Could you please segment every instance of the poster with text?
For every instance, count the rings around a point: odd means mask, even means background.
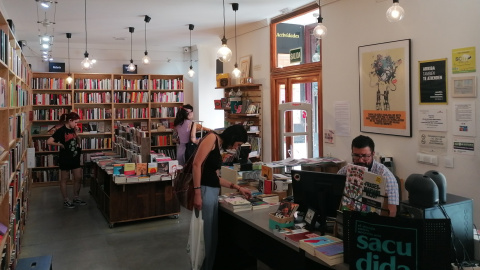
[[[419,61],[419,79],[420,87],[419,85],[420,93],[420,104],[447,104],[447,84],[446,63],[446,59],[437,59],[439,60],[423,61]]]
[[[462,102],[454,103],[454,115],[453,134],[459,136],[465,136],[472,137],[476,136],[475,110],[475,105],[474,101],[470,102]]]
[[[359,46],[360,106],[361,131],[366,132],[393,135],[411,137],[411,114],[410,81],[410,39],[402,40],[369,45]]]
[[[466,47],[468,48],[463,48],[453,49],[452,52],[452,70],[453,74],[462,73],[476,72],[476,58],[475,47]]]

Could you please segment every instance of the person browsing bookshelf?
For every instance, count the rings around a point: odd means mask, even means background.
[[[220,187],[225,187],[237,190],[248,199],[251,198],[251,190],[238,186],[219,176],[219,172],[222,164],[221,149],[236,149],[241,145],[247,141],[247,133],[245,129],[242,125],[232,125],[219,134],[212,132],[206,135],[203,139],[194,157],[192,170],[193,174],[194,198],[194,208],[202,211],[204,226],[205,252],[205,258],[202,269],[206,270],[213,269],[217,244],[218,232],[218,196],[220,192]]]
[[[352,160],[355,165],[366,167],[369,172],[380,175],[385,179],[386,184],[385,191],[388,197],[388,208],[390,217],[396,217],[397,205],[399,205],[399,193],[397,181],[392,172],[384,165],[374,160],[375,151],[375,146],[374,142],[369,136],[360,135],[353,139],[351,144]],[[340,169],[337,173],[340,174],[346,175],[348,165]]]
[[[60,179],[60,189],[64,200],[63,205],[67,208],[73,208],[77,205],[86,205],[86,202],[82,201],[79,197],[81,186],[82,171],[80,165],[80,159],[81,149],[79,146],[79,139],[76,131],[78,122],[80,118],[78,114],[74,112],[70,112],[61,116],[59,122],[64,124],[54,132],[52,136],[47,139],[47,145],[59,146],[59,157]],[[73,200],[71,201],[68,196],[67,187],[67,182],[70,176],[70,172],[72,172],[74,178],[73,189]]]
[[[206,131],[210,131],[210,129],[203,127],[200,124],[193,122],[194,115],[193,108],[190,104],[186,104],[180,108],[176,115],[174,122],[174,132],[173,137],[177,138],[176,144],[177,142],[176,154],[179,165],[184,165],[188,158],[185,157],[185,153],[187,148],[187,144],[191,141],[195,144],[198,144],[198,141],[196,137],[196,130],[202,129]]]

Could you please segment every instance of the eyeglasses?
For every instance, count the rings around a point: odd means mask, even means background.
[[[189,114],[194,112],[193,111],[187,110],[185,111]]]
[[[352,158],[357,160],[362,159],[368,159],[372,157],[372,154],[351,154]]]

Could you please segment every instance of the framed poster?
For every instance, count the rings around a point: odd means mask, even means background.
[[[474,76],[468,76],[464,77],[452,77],[452,92],[451,90],[452,97],[475,97],[477,96],[476,85],[476,77]]]
[[[441,59],[425,61],[419,61],[419,84],[420,104],[447,104],[447,83],[446,64],[447,58]]]
[[[410,39],[396,41],[360,46],[358,50],[359,56],[359,70],[360,114],[361,122],[360,131],[366,132],[409,137],[412,137],[411,126],[410,64]]]
[[[243,78],[250,77],[250,65],[251,57],[249,54],[248,56],[244,56],[240,58],[240,68],[241,74],[240,78]]]

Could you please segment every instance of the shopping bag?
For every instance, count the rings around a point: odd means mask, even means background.
[[[189,235],[187,246],[187,253],[189,254],[192,270],[197,270],[201,269],[205,256],[205,252],[204,233],[203,228],[204,222],[202,216],[202,211],[195,209],[192,213]]]
[[[175,194],[181,206],[189,210],[193,210],[194,195],[193,183],[192,162],[190,161],[186,163],[182,170],[178,171],[173,181]]]

